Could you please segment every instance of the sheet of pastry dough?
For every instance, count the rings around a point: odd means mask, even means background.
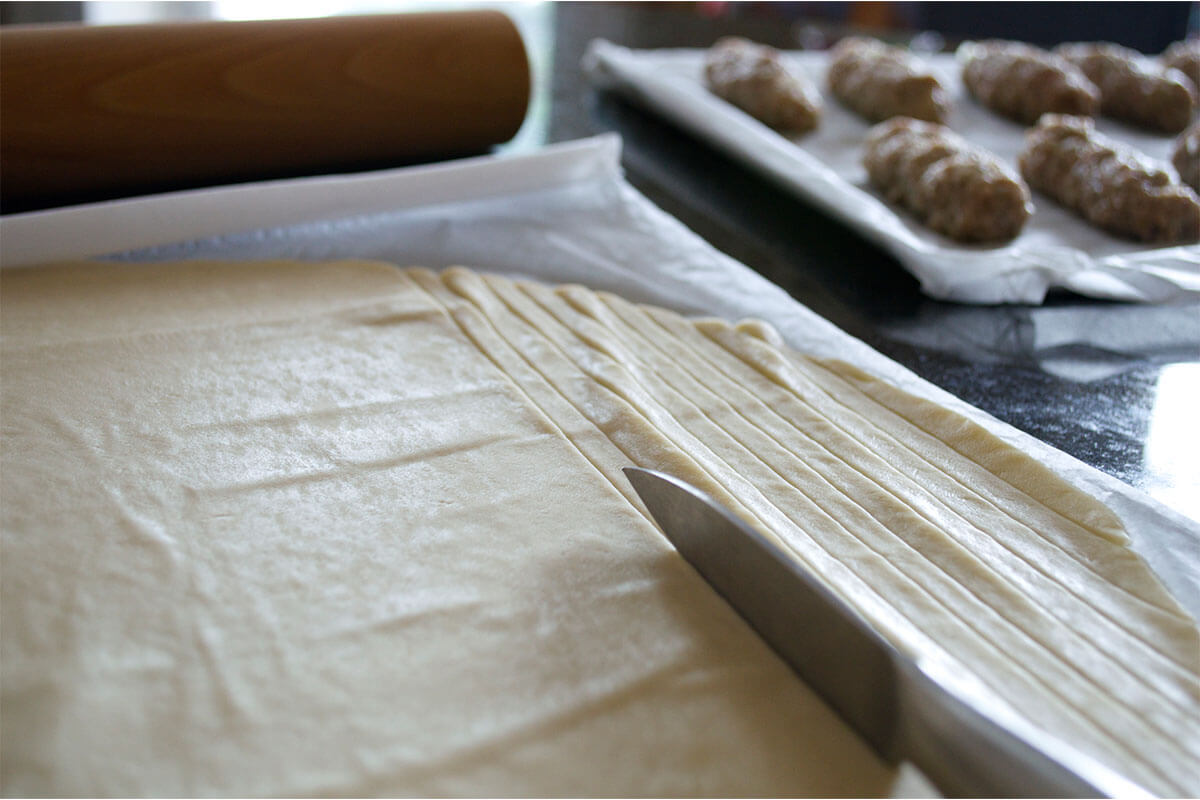
[[[117,265],[100,263],[3,273],[3,339],[2,784],[7,795],[758,795],[885,794],[893,775],[737,618],[595,466],[620,460],[616,447],[590,434],[580,415],[516,384],[413,279],[391,266],[364,263]]]
[[[4,794],[53,794],[880,795],[893,777],[684,564],[645,518],[618,470],[630,462],[671,471],[707,489],[785,544],[904,648],[942,648],[1027,717],[1166,795],[1200,790],[1198,630],[1125,543],[1119,523],[1105,508],[963,419],[844,366],[788,353],[765,326],[696,322],[576,287],[551,288],[453,269],[441,274],[361,262],[324,264],[186,262],[174,265],[65,265],[2,274],[3,371],[2,762]]]

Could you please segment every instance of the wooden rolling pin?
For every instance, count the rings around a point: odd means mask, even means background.
[[[403,163],[427,157],[480,151],[513,137],[524,119],[530,93],[530,69],[523,42],[512,21],[497,11],[472,11],[247,22],[194,22],[119,26],[21,25],[0,31],[0,191],[5,209],[49,203],[53,198],[132,194],[146,190]]]

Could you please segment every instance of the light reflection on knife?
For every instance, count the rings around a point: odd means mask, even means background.
[[[947,796],[986,797],[1148,797],[1148,792],[1102,765],[997,707],[981,713],[947,671],[902,655],[796,561],[763,536],[695,488],[671,476],[629,466],[624,472],[671,543],[789,665],[842,715],[887,762],[911,761]]]

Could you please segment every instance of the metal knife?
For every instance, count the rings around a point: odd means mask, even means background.
[[[916,661],[895,648],[794,558],[693,486],[664,474],[629,466],[625,474],[669,540],[695,568],[806,682],[815,689],[887,762],[911,761],[948,797],[1150,797],[1144,789],[994,703],[983,712],[953,672],[932,661]]]

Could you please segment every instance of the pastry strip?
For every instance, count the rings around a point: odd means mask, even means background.
[[[802,394],[791,395],[706,338],[692,323],[665,312],[641,309],[616,297],[568,287],[558,291],[562,298],[615,331],[628,326],[627,347],[634,352],[658,351],[668,364],[677,364],[729,402],[730,409],[796,453],[798,441],[838,456],[853,471],[884,476],[890,488],[924,516],[949,529],[964,525],[997,540],[1003,551],[988,558],[995,563],[1009,562],[1005,574],[1033,573],[1031,580],[1074,595],[1078,587],[1058,584],[1059,576],[1081,571],[1089,573],[1088,582],[1107,582],[1137,562],[1126,548],[1095,547],[1109,559],[1098,570],[1091,557],[1078,552],[1078,540],[1089,541],[1095,534],[1048,509],[1038,509],[1030,496],[1018,497],[1012,505],[996,500],[997,477],[961,456],[947,463],[928,460],[934,448],[912,444],[920,436],[914,428],[903,439],[870,419],[886,411],[857,392],[844,392],[845,401],[839,401],[820,383],[810,380]],[[1177,625],[1182,636],[1189,624],[1176,614],[1154,606],[1146,606],[1143,597],[1119,593],[1103,600],[1092,598],[1046,603],[1052,614],[1078,603],[1103,612],[1124,635],[1151,651],[1149,658],[1163,659],[1185,671],[1191,666],[1177,655],[1154,650],[1156,642],[1142,638],[1146,630]],[[1072,539],[1044,540],[1042,532],[1074,530]],[[712,321],[701,324],[721,337],[733,336]],[[1055,482],[1052,477],[1037,485],[1044,492]],[[840,382],[826,376],[825,387]],[[918,472],[923,476],[919,483],[911,475]],[[956,498],[953,507],[943,498]],[[819,375],[825,370],[809,365]],[[858,410],[852,401],[858,395]]]
[[[969,526],[956,519],[937,527],[895,493],[903,481],[891,466],[869,459],[856,468],[847,465],[843,456],[852,444],[842,441],[826,446],[813,442],[807,434],[778,428],[773,436],[732,407],[718,377],[707,369],[693,375],[681,369],[680,352],[661,353],[655,342],[629,335],[626,325],[598,326],[568,307],[545,286],[520,284],[544,309],[579,338],[620,364],[660,405],[660,412],[703,442],[725,463],[760,487],[772,487],[768,495],[797,527],[811,531],[825,544],[837,533],[823,530],[822,519],[839,520],[861,544],[850,541],[839,547],[853,563],[862,563],[867,552],[878,552],[906,576],[920,575],[920,585],[942,600],[953,598],[948,609],[937,609],[937,602],[920,616],[960,618],[970,630],[974,617],[988,618],[990,608],[1000,613],[986,624],[989,641],[1003,642],[1004,653],[1016,663],[1040,663],[1038,680],[1050,680],[1040,691],[1063,691],[1075,713],[1087,719],[1095,702],[1113,702],[1113,694],[1124,697],[1123,721],[1095,718],[1090,724],[1107,731],[1108,746],[1135,729],[1150,737],[1168,736],[1175,723],[1174,705],[1189,702],[1186,667],[1174,666],[1175,678],[1161,684],[1164,694],[1142,681],[1143,668],[1110,660],[1109,647],[1077,639],[1075,614],[1056,624],[1010,584],[1019,582],[990,571],[998,556],[976,559],[955,537],[973,541]],[[1047,663],[1038,652],[1064,654],[1072,665]],[[1095,695],[1079,692],[1079,677],[1087,675]],[[986,663],[971,661],[976,674],[991,674]],[[975,540],[969,549],[983,558],[988,549]],[[1191,756],[1179,749],[1176,763],[1186,763]],[[889,595],[898,608],[905,609],[908,601]],[[670,348],[674,336],[656,340]],[[1074,606],[1079,613],[1090,613],[1086,604]],[[864,548],[863,555],[851,556],[857,547]],[[995,678],[1001,686],[1014,678]],[[1037,718],[1041,709],[1025,709]],[[956,637],[972,638],[965,630]],[[777,533],[787,539],[787,528]]]

